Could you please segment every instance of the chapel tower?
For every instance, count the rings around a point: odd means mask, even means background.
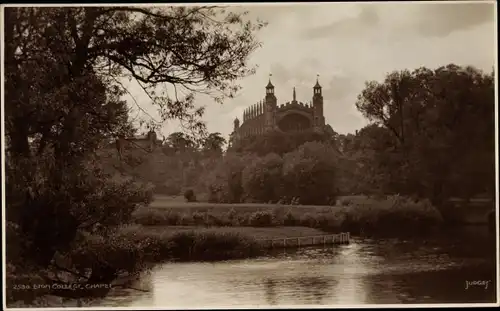
[[[277,99],[274,92],[274,87],[269,78],[269,81],[266,87],[266,94],[264,102],[264,119],[265,131],[270,131],[275,129],[276,123],[276,115],[277,103]]]
[[[313,126],[315,131],[320,131],[324,128],[325,124],[325,121],[323,107],[323,101],[322,88],[317,78],[316,84],[313,88],[313,98],[312,102],[313,108]]]

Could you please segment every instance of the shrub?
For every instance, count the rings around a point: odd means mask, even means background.
[[[351,232],[362,231],[367,234],[388,235],[399,234],[397,235],[420,233],[426,232],[435,227],[442,222],[442,217],[439,211],[427,200],[416,201],[412,199],[396,195],[397,196],[389,196],[384,200],[372,201],[366,204],[358,203],[350,206],[345,221],[345,228],[349,223]]]
[[[247,226],[250,225],[250,219],[249,215],[239,215],[236,217],[237,221],[237,225],[243,226]]]
[[[316,224],[318,229],[320,229],[326,232],[338,232],[342,231],[342,226],[344,222],[345,218],[344,214],[342,213],[337,212],[335,213],[323,213],[317,218],[317,222]]]
[[[9,219],[20,227],[23,232],[23,241],[28,242],[18,246],[25,248],[25,255],[38,264],[43,266],[50,262],[56,251],[71,248],[78,231],[84,232],[93,230],[93,225],[98,222],[105,228],[111,229],[115,226],[130,221],[133,212],[138,206],[150,204],[152,197],[152,189],[136,182],[130,178],[112,178],[94,165],[92,159],[75,164],[66,171],[62,172],[55,170],[49,159],[42,158],[36,159],[30,159],[23,163],[15,163],[22,166],[17,169],[10,165],[7,172],[9,180],[7,194],[9,201],[8,209]],[[57,184],[53,180],[58,180]]]
[[[233,208],[231,208],[228,212],[226,216],[226,217],[231,224],[235,223],[236,220],[237,222],[237,217],[236,217],[237,215],[236,210]]]
[[[140,243],[140,247],[146,254],[154,254],[147,258],[154,258],[155,261],[175,260],[180,261],[205,261],[235,259],[257,256],[261,254],[261,249],[255,240],[251,237],[239,234],[208,229],[190,230],[171,233],[154,232],[148,231],[143,228],[137,226],[123,229],[119,234],[136,243]]]
[[[284,220],[286,215],[285,212],[285,207],[283,206],[277,206],[273,208],[271,212],[272,212],[273,221],[275,225],[283,225]]]
[[[307,214],[302,215],[299,220],[299,224],[302,226],[315,228],[318,226],[318,222],[316,217],[315,216],[315,215],[309,213],[305,213]]]
[[[283,225],[286,226],[295,226],[299,223],[298,222],[294,216],[289,210],[285,215],[283,222]]]
[[[196,197],[194,191],[191,189],[189,189],[184,192],[184,198],[185,198],[187,202],[196,202]]]
[[[263,211],[258,211],[250,215],[249,222],[250,226],[259,227],[265,227],[272,226],[273,224],[273,217],[272,213]]]
[[[349,199],[344,198],[340,200],[340,205],[343,206],[348,206],[352,204],[352,201]]]
[[[204,224],[209,225],[205,222],[207,222],[207,218],[208,218],[206,214],[204,213],[199,212],[195,212],[191,215],[194,223],[194,225],[202,225]]]
[[[153,226],[156,225],[180,225],[180,214],[169,210],[161,210],[150,208],[146,208],[142,207],[136,210],[133,214],[133,219],[136,224],[149,225]]]
[[[193,218],[192,215],[186,213],[182,213],[179,218],[178,221],[177,225],[184,226],[189,226],[194,224]]]

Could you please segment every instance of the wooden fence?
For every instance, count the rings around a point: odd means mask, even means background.
[[[350,232],[331,235],[311,236],[294,237],[284,238],[261,239],[257,239],[258,242],[269,248],[298,248],[308,246],[314,246],[342,244],[350,244]]]

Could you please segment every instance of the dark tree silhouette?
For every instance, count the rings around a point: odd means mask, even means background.
[[[431,198],[435,204],[440,205],[446,199],[452,196],[467,198],[480,194],[494,195],[494,73],[486,74],[474,68],[449,65],[432,70],[423,67],[411,72],[406,70],[389,74],[383,83],[373,82],[367,83],[356,104],[359,110],[371,121],[382,126],[386,131],[378,129],[375,138],[363,150],[374,150],[372,166],[380,175],[377,182],[385,181],[385,191]],[[361,131],[356,138],[362,142],[369,138]]]

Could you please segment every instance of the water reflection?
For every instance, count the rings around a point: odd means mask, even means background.
[[[421,240],[358,240],[347,246],[279,251],[264,258],[214,263],[178,263],[158,266],[149,276],[142,279],[142,288],[151,287],[150,293],[133,291],[116,292],[98,305],[103,306],[122,306],[131,305],[141,307],[153,306],[171,308],[179,308],[284,305],[306,305],[417,303],[495,302],[495,245],[485,239],[480,243],[466,234],[454,234],[450,237]],[[465,291],[465,281],[478,279],[493,280],[489,289],[472,288]]]

